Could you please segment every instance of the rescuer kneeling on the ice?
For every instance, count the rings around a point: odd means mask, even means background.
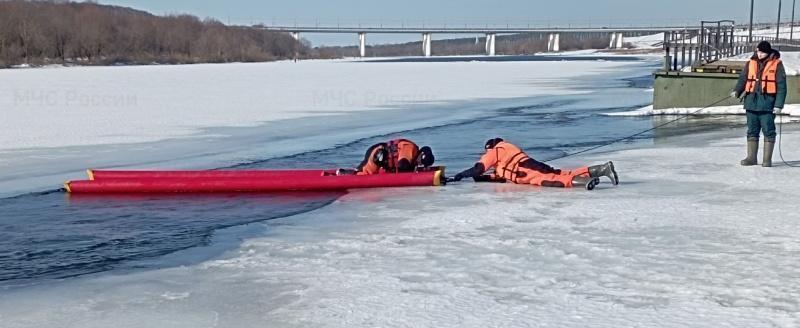
[[[488,180],[511,182],[521,184],[528,184],[551,187],[568,187],[579,186],[591,190],[599,183],[599,177],[608,177],[614,185],[618,185],[618,176],[611,161],[601,165],[581,168],[569,171],[557,169],[531,158],[516,146],[499,138],[487,140],[485,147],[486,152],[473,167],[457,174],[452,178],[455,182],[467,177],[486,180],[487,176],[482,175],[488,170],[494,167],[494,174],[488,176]]]
[[[337,171],[338,175],[350,174],[365,175],[384,173],[392,173],[413,172],[419,167],[429,167],[433,165],[435,159],[431,148],[427,146],[421,148],[413,142],[407,139],[397,139],[384,143],[379,143],[370,147],[365,154],[364,159],[355,170],[349,170],[341,169]]]

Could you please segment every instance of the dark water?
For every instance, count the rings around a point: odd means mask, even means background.
[[[215,230],[227,227],[292,215],[325,206],[343,193],[311,193],[202,195],[91,196],[51,192],[0,200],[0,286],[23,285],[42,279],[57,279],[120,268],[129,268],[133,261],[156,257],[184,249],[207,244]]]
[[[140,260],[158,257],[185,249],[208,244],[215,231],[222,228],[282,217],[319,208],[339,198],[344,193],[288,193],[220,195],[163,195],[102,197],[70,196],[60,192],[50,192],[0,199],[0,287],[16,286],[110,270],[146,268]],[[403,136],[433,147],[438,161],[448,165],[450,173],[469,166],[480,156],[486,138],[501,136],[518,144],[536,158],[545,160],[649,128],[654,124],[652,118],[625,118],[604,116],[599,113],[626,109],[613,107],[613,102],[598,106],[602,95],[567,96],[541,105],[487,110],[486,116],[478,119],[366,138],[332,148],[285,157],[242,163],[234,168],[287,168],[348,167],[357,164],[368,146],[391,137]],[[653,132],[660,137],[730,126],[729,122],[690,121]],[[628,80],[627,88],[648,88],[649,75]],[[652,138],[655,134],[646,134],[639,138]]]

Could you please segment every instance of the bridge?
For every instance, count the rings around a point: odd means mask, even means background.
[[[609,27],[604,26],[566,27],[515,27],[511,26],[499,27],[465,27],[398,26],[389,27],[377,26],[314,26],[269,26],[259,25],[255,27],[271,31],[290,33],[298,41],[301,33],[333,33],[356,34],[358,38],[359,54],[362,58],[366,56],[366,48],[367,34],[420,34],[422,38],[422,55],[427,57],[431,55],[432,34],[454,34],[485,35],[485,54],[489,56],[495,56],[496,35],[501,34],[538,34],[547,36],[547,52],[558,52],[560,48],[560,35],[565,34],[607,33],[609,40],[609,49],[617,49],[623,47],[625,35],[637,35],[663,33],[669,34],[693,32],[696,36],[705,27],[701,25],[693,26],[673,26]],[[735,29],[747,29],[748,25],[734,25]],[[762,28],[771,24],[758,24]]]

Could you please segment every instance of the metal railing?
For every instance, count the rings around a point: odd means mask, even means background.
[[[769,41],[777,48],[783,47],[800,48],[800,41],[778,38],[771,36],[762,36],[754,35],[751,42],[747,35],[736,35],[742,29],[731,20],[722,21],[702,21],[699,29],[694,30],[690,29],[679,31],[669,31],[664,34],[663,48],[665,52],[665,64],[664,69],[668,71],[676,71],[691,66],[696,66],[753,51],[758,43],[762,41]]]

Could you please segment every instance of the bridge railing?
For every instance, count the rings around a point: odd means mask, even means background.
[[[354,33],[359,35],[359,52],[363,58],[366,53],[366,35],[374,33],[388,33],[423,34],[423,52],[426,57],[430,55],[430,34],[482,34],[486,36],[486,55],[494,55],[494,36],[502,34],[537,34],[548,37],[548,51],[558,51],[559,35],[567,33],[581,34],[592,33],[607,33],[610,37],[609,48],[614,49],[623,47],[625,34],[629,37],[642,35],[646,33],[664,33],[664,40],[657,45],[665,49],[665,70],[675,70],[705,62],[709,62],[751,51],[757,42],[764,40],[772,41],[780,46],[800,47],[800,42],[755,34],[751,40],[743,34],[748,32],[746,25],[736,25],[732,19],[722,21],[702,21],[700,25],[666,26],[657,26],[653,21],[649,26],[630,24],[603,24],[599,26],[590,23],[579,26],[570,24],[560,24],[556,26],[537,24],[520,25],[508,23],[504,26],[497,24],[488,24],[484,26],[472,24],[436,24],[428,25],[425,20],[420,23],[406,25],[406,21],[402,21],[398,24],[341,24],[337,21],[336,25],[317,23],[313,25],[253,25],[252,27],[273,31],[290,33],[298,41],[300,33]],[[761,24],[753,27],[764,28],[776,24]]]
[[[252,23],[249,25],[292,28],[321,28],[325,29],[336,28],[348,29],[359,28],[379,29],[384,28],[433,29],[455,28],[468,29],[493,29],[497,28],[516,29],[547,28],[643,28],[668,27],[672,29],[684,27],[697,26],[696,21],[681,19],[663,19],[642,17],[638,18],[626,17],[624,19],[614,18],[550,19],[507,19],[503,20],[491,19],[454,19],[450,18],[436,19],[357,19],[339,18],[335,19],[327,18],[297,18],[280,17],[269,19],[258,24]],[[764,28],[775,25],[772,18],[761,18],[765,23],[756,23],[755,27]],[[745,24],[738,27],[744,28]]]

